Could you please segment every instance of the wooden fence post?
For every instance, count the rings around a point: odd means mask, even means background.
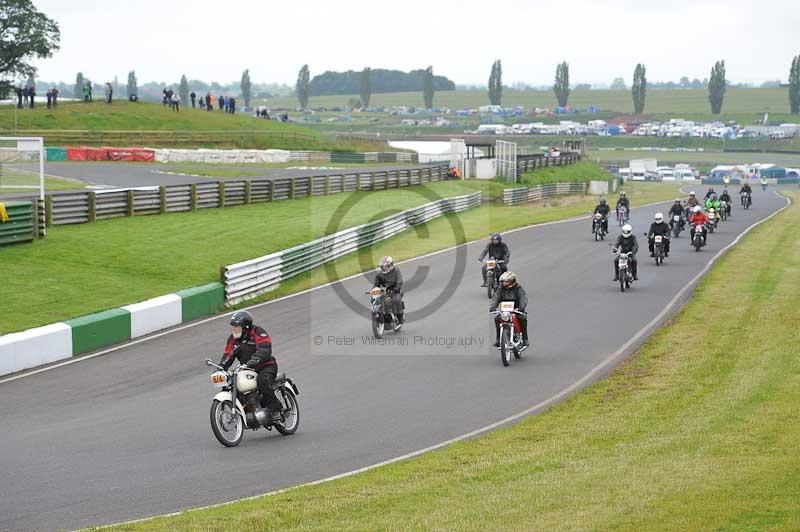
[[[53,224],[53,201],[51,195],[47,195],[45,198],[45,221],[46,227],[51,227]]]
[[[159,188],[160,210],[160,214],[163,214],[167,212],[167,190],[166,186],[162,185]]]
[[[225,184],[223,181],[219,181],[218,184],[218,194],[219,198],[218,205],[219,208],[224,208],[225,206]]]
[[[325,179],[325,195],[330,195],[330,190],[331,186],[330,184],[331,176],[326,174]]]
[[[135,197],[133,189],[127,191],[127,199],[126,212],[126,216],[133,216],[135,212]]]
[[[289,199],[295,199],[295,185],[296,187],[295,179],[293,176],[291,179],[290,177],[289,188]]]
[[[269,193],[267,201],[273,201],[274,197],[275,189],[275,183],[273,179],[268,180],[268,187]]]
[[[198,199],[197,184],[194,183],[190,185],[190,211],[196,211],[198,207]]]
[[[250,203],[251,205],[251,181],[246,179],[245,184],[245,204],[249,205]]]
[[[89,222],[93,222],[96,221],[96,194],[93,190],[88,193],[88,214]]]
[[[370,181],[371,179],[371,191],[376,191],[376,178],[374,170],[372,173],[371,171]]]

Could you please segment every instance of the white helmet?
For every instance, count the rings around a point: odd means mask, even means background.
[[[714,214],[715,210],[714,208],[709,208],[709,212],[710,214]]]
[[[656,223],[660,223],[663,222],[663,214],[659,212],[657,213],[656,213],[654,218]]]
[[[622,228],[622,236],[626,238],[632,236],[633,227],[629,224],[625,224]]]
[[[698,213],[702,211],[702,208],[698,205],[694,207],[693,212]]]
[[[393,264],[393,260],[391,256],[384,256],[380,261],[380,270],[385,273],[389,272],[393,269],[394,265]]]
[[[696,195],[694,191],[690,191],[689,196],[694,196]]]

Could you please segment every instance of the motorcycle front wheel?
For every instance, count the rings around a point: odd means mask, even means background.
[[[214,400],[211,405],[210,416],[212,431],[219,442],[226,447],[235,447],[240,443],[243,437],[244,429],[244,424],[242,418],[236,410],[231,401],[227,400],[224,401]]]
[[[299,424],[299,406],[295,395],[287,386],[281,386],[276,392],[276,396],[282,405],[282,421],[274,424],[277,431],[283,435],[289,435],[293,434],[297,431]]]
[[[506,367],[510,365],[511,348],[509,346],[511,342],[510,339],[509,331],[507,327],[503,327],[501,330],[500,339],[500,353],[501,361],[504,367]]]
[[[377,316],[373,315],[372,320],[372,325],[373,335],[378,339],[382,338],[385,328],[385,324],[383,320],[382,316]]]

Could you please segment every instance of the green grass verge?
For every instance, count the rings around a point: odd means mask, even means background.
[[[327,163],[294,161],[289,163],[231,165],[201,165],[190,163],[170,163],[162,170],[167,171],[227,179],[255,177],[262,177],[268,174],[265,170],[283,169],[299,167],[311,169],[318,168],[332,168],[359,169],[377,167],[410,167],[418,165],[411,163]]]
[[[217,280],[219,267],[290,247],[323,236],[334,210],[351,195],[339,194],[330,196],[183,213],[103,220],[94,223],[50,228],[46,239],[29,244],[0,248],[0,262],[4,267],[3,293],[27,296],[4,298],[4,312],[0,313],[0,334],[46,324],[135,302]],[[490,204],[460,215],[469,239],[481,238],[488,232],[585,213],[594,205],[595,199],[582,198],[555,198],[543,203],[512,207]],[[418,187],[374,193],[359,192],[363,198],[338,225],[339,229],[353,226],[396,211],[429,202],[419,191],[425,189],[443,197],[465,194],[479,190],[497,198],[504,185],[497,181],[469,181],[440,182]],[[416,242],[407,240],[417,232],[410,232],[372,248],[405,258],[455,244],[451,232]],[[628,189],[634,205],[674,197],[676,188],[672,185],[636,183]],[[268,298],[327,281],[321,269],[288,281],[275,291],[262,297]],[[353,273],[362,270],[358,262],[360,254],[342,260],[338,271]],[[433,228],[450,228],[441,220],[428,225]]]
[[[596,163],[585,159],[574,164],[563,166],[539,168],[524,174],[520,177],[519,184],[526,186],[533,186],[542,184],[563,182],[588,182],[593,180],[600,181],[607,181],[613,177],[610,173]]]
[[[45,193],[64,190],[83,189],[85,188],[85,183],[74,180],[59,178],[57,177],[45,176]],[[0,188],[0,197],[8,194],[31,193],[36,194],[39,192],[32,189],[24,188],[2,187],[4,188]]]
[[[800,208],[797,204],[764,227],[755,229],[704,278],[691,301],[668,326],[655,334],[638,353],[603,380],[544,413],[475,440],[458,443],[420,457],[328,483],[225,506],[115,528],[123,530],[541,530],[800,530],[800,430],[795,409],[800,399],[800,362],[796,354],[800,339],[800,314],[795,303],[800,295],[800,250],[796,228],[800,221]]]

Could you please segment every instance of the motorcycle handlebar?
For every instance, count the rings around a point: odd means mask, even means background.
[[[527,313],[516,309],[511,313],[517,314],[523,316],[527,316]],[[496,315],[501,313],[504,311],[497,310],[493,310],[495,311],[490,310],[489,313],[493,315]]]

